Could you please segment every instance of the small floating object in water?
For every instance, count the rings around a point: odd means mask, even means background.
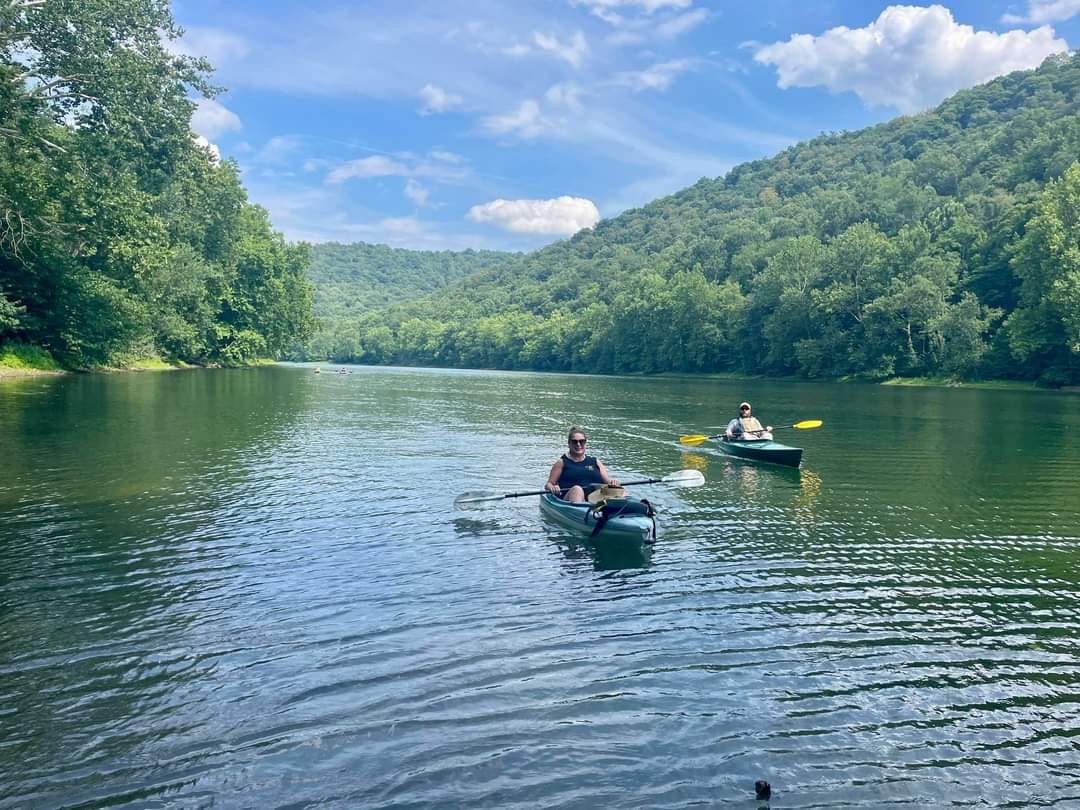
[[[768,800],[771,796],[771,785],[766,780],[757,780],[754,786],[757,800]]]

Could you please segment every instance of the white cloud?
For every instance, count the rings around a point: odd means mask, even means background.
[[[680,59],[654,65],[641,71],[619,73],[614,80],[616,84],[629,87],[635,91],[652,90],[666,90],[678,74],[688,69],[693,61],[686,59]]]
[[[667,8],[680,9],[689,8],[694,0],[572,0],[574,5],[584,5],[589,8],[591,12],[602,19],[607,15],[620,8],[639,9],[648,14],[652,14],[658,10]]]
[[[370,157],[348,161],[334,168],[327,176],[327,182],[334,184],[342,183],[350,179],[359,179],[389,176],[409,176],[411,173],[408,167],[402,163],[381,155],[375,155]]]
[[[523,138],[529,139],[537,137],[551,129],[551,124],[543,117],[539,104],[534,100],[529,99],[520,103],[516,109],[506,114],[489,116],[483,119],[482,125],[485,130],[497,135],[516,134]]]
[[[336,166],[327,175],[326,182],[333,185],[339,184],[352,179],[363,179],[396,176],[409,178],[424,177],[441,182],[454,182],[462,180],[469,175],[469,168],[464,165],[464,161],[451,153],[438,153],[444,156],[435,162],[419,159],[408,153],[401,153],[395,158],[384,155],[373,155],[369,157],[347,161]]]
[[[499,199],[472,207],[467,215],[470,220],[480,223],[488,223],[511,232],[569,236],[584,228],[593,227],[599,220],[600,216],[596,205],[589,199],[567,196],[562,196],[555,199],[543,200],[511,200]]]
[[[435,85],[428,83],[421,89],[420,94],[424,101],[424,106],[420,109],[420,114],[425,116],[437,113],[443,113],[460,106],[463,102],[463,97],[450,93]]]
[[[869,106],[892,106],[907,114],[925,109],[957,91],[1015,70],[1033,68],[1050,54],[1068,50],[1065,41],[1055,38],[1053,30],[1045,26],[1029,32],[1017,30],[999,34],[956,23],[948,9],[936,4],[930,7],[890,6],[872,23],[860,29],[834,28],[819,36],[796,34],[790,40],[756,48],[754,59],[761,64],[776,65],[780,88],[823,86],[834,92],[854,91]]]
[[[241,36],[216,28],[191,26],[186,28],[184,34],[179,41],[169,44],[170,49],[189,56],[204,57],[213,65],[219,66],[227,62],[242,60],[252,50],[246,40]]]
[[[449,163],[460,164],[465,162],[465,158],[458,154],[443,150],[434,150],[430,152],[430,156],[434,159]]]
[[[226,132],[242,128],[241,120],[237,115],[215,100],[209,99],[202,99],[198,103],[192,117],[191,124],[191,129],[200,135],[208,139],[215,138]]]
[[[550,87],[545,93],[544,98],[549,105],[565,107],[571,110],[581,110],[581,97],[584,93],[583,89],[574,82],[560,82]]]
[[[426,207],[430,191],[418,183],[413,178],[409,178],[406,183],[404,191],[405,195],[418,206],[421,207]]]
[[[662,39],[673,39],[703,23],[709,17],[709,12],[704,9],[697,9],[680,15],[656,26],[656,32]]]
[[[538,32],[534,33],[533,40],[536,46],[541,50],[547,52],[577,68],[581,66],[588,55],[589,49],[586,39],[581,31],[577,31],[567,43],[560,42],[555,36]]]
[[[220,151],[216,144],[210,142],[205,137],[198,135],[194,137],[194,139],[197,145],[209,151],[214,163],[218,163],[220,160]]]
[[[560,82],[548,88],[543,97],[543,105],[535,99],[526,99],[510,112],[492,115],[481,120],[481,126],[484,131],[497,136],[512,135],[528,140],[543,136],[561,138],[574,136],[576,129],[571,113],[579,113],[583,109],[580,100],[585,91],[574,82]]]
[[[1080,0],[1028,0],[1027,15],[1004,14],[1001,19],[1004,24],[1022,24],[1026,23],[1041,24],[1066,21],[1080,13]]]

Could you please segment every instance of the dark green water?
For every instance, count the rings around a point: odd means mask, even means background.
[[[5,381],[0,387],[0,807],[668,807],[755,806],[753,780],[770,779],[776,808],[1080,807],[1080,397],[1053,393],[355,368],[350,375],[272,368]],[[451,501],[465,489],[539,489],[573,422],[589,430],[591,448],[624,480],[697,467],[709,483],[693,490],[642,489],[661,509],[660,539],[653,551],[609,556],[543,523],[533,497],[504,501],[484,510],[454,512]],[[802,471],[763,467],[677,444],[679,433],[718,432],[743,397],[772,425],[824,418],[824,429],[776,435],[806,449]]]

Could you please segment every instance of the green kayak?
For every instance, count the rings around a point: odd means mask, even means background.
[[[542,515],[562,527],[600,543],[627,544],[637,545],[655,542],[655,512],[648,502],[634,497],[616,498],[609,499],[601,508],[588,503],[573,503],[565,501],[549,493],[540,496],[540,510]]]
[[[718,444],[722,451],[730,455],[745,459],[778,464],[798,468],[801,462],[802,449],[785,445],[770,439],[759,439],[757,440],[721,440]]]

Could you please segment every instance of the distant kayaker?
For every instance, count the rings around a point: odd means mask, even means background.
[[[751,403],[743,402],[739,406],[739,416],[730,421],[723,436],[729,440],[772,439],[772,426],[763,427],[757,418],[752,415]]]
[[[610,476],[605,466],[595,457],[586,454],[587,438],[583,430],[575,426],[571,428],[568,434],[568,452],[563,454],[552,467],[545,489],[569,502],[582,502],[586,500],[587,490],[603,484],[618,486],[618,481]]]

